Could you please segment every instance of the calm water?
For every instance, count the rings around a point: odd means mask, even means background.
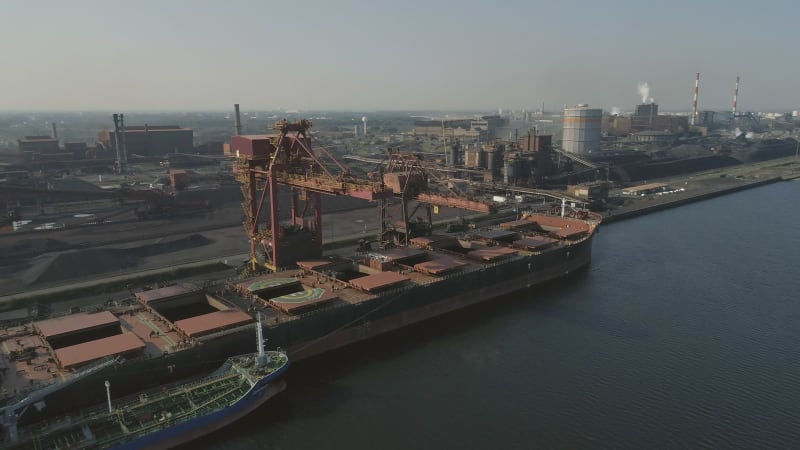
[[[289,449],[463,448],[472,449],[547,448],[800,448],[800,268],[800,182],[785,182],[602,227],[595,241],[592,268],[568,280],[452,315],[297,365],[291,371],[288,390],[252,415],[191,447],[238,449],[262,448]]]

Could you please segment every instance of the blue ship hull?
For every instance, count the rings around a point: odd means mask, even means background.
[[[249,390],[240,399],[230,406],[210,414],[196,418],[191,420],[145,436],[139,437],[111,448],[117,450],[143,450],[168,449],[201,437],[221,428],[245,416],[260,406],[273,396],[285,390],[285,381],[278,381],[289,367],[288,362],[284,367],[262,379]]]

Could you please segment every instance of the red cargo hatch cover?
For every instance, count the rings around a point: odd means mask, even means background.
[[[399,274],[398,272],[383,272],[350,280],[350,283],[357,288],[371,292],[396,285],[410,279],[408,276]]]

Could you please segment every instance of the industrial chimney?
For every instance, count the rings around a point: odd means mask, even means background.
[[[121,145],[120,155],[122,156],[120,171],[127,170],[127,154],[126,137],[124,121],[124,114],[119,114],[120,127]]]
[[[235,131],[236,135],[240,135],[242,134],[242,130],[240,116],[240,108],[239,104],[234,104],[235,114]]]
[[[111,115],[114,122],[114,145],[116,150],[117,162],[117,168],[118,172],[121,172],[122,161],[121,152],[121,142],[119,120],[120,118],[118,114],[115,113]]]
[[[699,84],[700,74],[699,71],[696,75],[695,85],[694,89],[693,106],[691,121],[690,122],[692,126],[696,125],[696,122],[698,114],[697,105],[698,100]]]

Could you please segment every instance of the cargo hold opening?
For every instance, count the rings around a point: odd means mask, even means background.
[[[117,323],[86,330],[80,330],[73,333],[55,337],[48,338],[47,341],[54,350],[93,341],[121,334],[122,334],[121,325]]]
[[[280,285],[260,290],[255,294],[263,300],[269,300],[273,298],[284,296],[304,291],[303,286],[299,282],[293,283]]]
[[[228,309],[212,296],[204,292],[201,291],[178,297],[150,303],[149,306],[161,316],[172,323],[185,319],[190,318]]]
[[[78,314],[37,322],[34,325],[38,333],[48,344],[54,350],[77,345],[102,339],[122,334],[123,330],[119,321],[110,311],[91,314]]]

